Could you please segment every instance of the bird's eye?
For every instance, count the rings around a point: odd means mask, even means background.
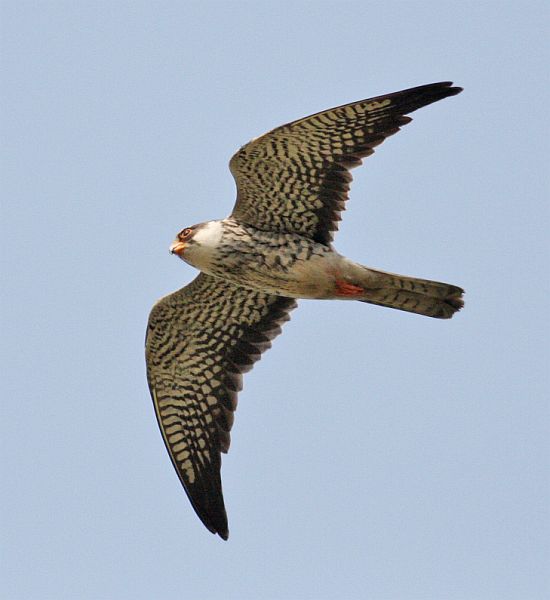
[[[189,237],[192,233],[192,229],[190,228],[185,228],[178,234],[178,238],[181,240],[183,240]]]

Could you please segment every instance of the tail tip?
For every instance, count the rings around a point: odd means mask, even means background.
[[[450,318],[457,312],[461,310],[464,306],[464,301],[463,297],[464,291],[460,288],[456,288],[449,296],[445,298],[440,317],[443,318]]]

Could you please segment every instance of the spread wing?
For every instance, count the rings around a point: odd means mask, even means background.
[[[178,291],[163,298],[153,308],[149,318],[146,341],[146,354],[148,381],[162,435],[177,473],[197,514],[208,529],[227,540],[228,534],[227,519],[223,499],[220,474],[221,460],[220,452],[227,452],[230,444],[230,431],[237,402],[237,393],[242,387],[242,373],[250,370],[263,351],[271,347],[271,340],[280,333],[282,324],[289,319],[288,312],[296,306],[295,300],[271,295],[236,286],[226,281],[201,273],[193,282]]]
[[[446,97],[458,94],[462,89],[449,82],[441,82],[422,86],[352,103],[324,111],[279,127],[246,144],[231,159],[230,168],[237,185],[237,201],[231,217],[261,229],[298,233],[321,243],[330,244],[340,218],[340,212],[344,210],[352,177],[348,170],[361,164],[361,159],[373,153],[373,149],[411,120],[406,114]]]

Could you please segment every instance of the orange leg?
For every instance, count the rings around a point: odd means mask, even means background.
[[[336,279],[335,283],[336,287],[336,292],[338,296],[351,297],[363,296],[365,292],[364,288],[360,286],[353,284],[343,280]]]

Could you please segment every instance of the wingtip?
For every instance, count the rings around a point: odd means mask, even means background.
[[[455,86],[454,87],[453,82],[444,82],[445,86],[446,88],[447,86],[447,92],[448,96],[451,96],[456,95],[462,92],[464,88],[463,88],[459,86]]]
[[[420,88],[425,88],[426,90],[433,89],[431,90],[439,89],[442,94],[441,98],[456,95],[462,92],[463,88],[459,86],[455,86],[452,81],[444,81],[431,84],[427,84],[426,86],[420,86]]]
[[[210,514],[208,516],[198,512],[195,507],[196,512],[203,524],[212,534],[217,535],[224,540],[228,541],[229,533],[227,521],[227,517],[224,509],[223,514]]]
[[[227,541],[229,537],[229,533],[227,525],[216,526],[203,520],[203,523],[208,530],[214,535],[218,535],[222,540]]]
[[[208,530],[208,531],[214,535],[218,535],[222,540],[227,541],[229,537],[229,532],[227,524],[219,524],[215,525],[210,521],[205,520],[201,515],[198,515],[201,520],[203,524]]]
[[[392,93],[385,96],[380,96],[379,98],[392,100],[394,113],[404,115],[415,111],[423,107],[448,97],[456,95],[463,91],[463,88],[456,86],[450,81],[442,81],[419,86]]]

